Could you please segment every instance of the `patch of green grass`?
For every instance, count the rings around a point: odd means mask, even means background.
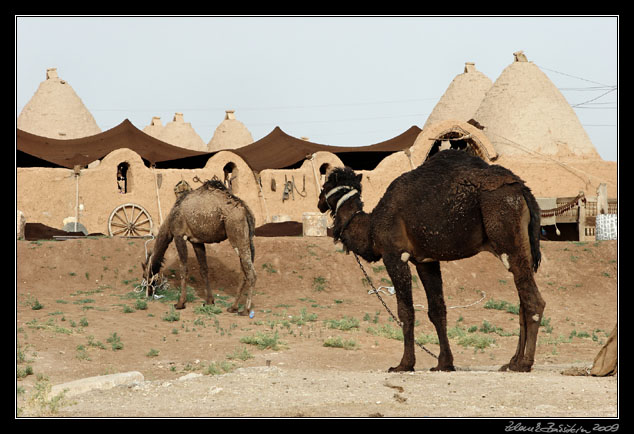
[[[297,325],[303,325],[307,323],[308,322],[312,322],[317,321],[317,319],[318,315],[314,313],[307,313],[307,312],[306,308],[302,308],[299,315],[294,317],[290,319],[290,322]]]
[[[111,344],[111,346],[113,351],[117,351],[123,349],[124,346],[119,335],[118,336],[116,332],[113,332],[109,338],[108,337],[106,341]]]
[[[434,344],[438,345],[439,343],[438,337],[435,333],[431,334],[428,334],[423,333],[419,334],[415,339],[416,343],[417,343],[421,345]]]
[[[279,340],[278,332],[276,330],[273,335],[260,332],[258,332],[253,336],[246,336],[241,338],[239,342],[251,345],[256,345],[260,349],[265,349],[269,348],[273,350],[279,350],[282,343]]]
[[[175,310],[174,306],[170,306],[170,311],[163,316],[162,318],[164,321],[171,322],[179,321],[180,319],[180,313]]]
[[[16,378],[24,378],[28,376],[29,375],[33,375],[34,372],[32,366],[28,365],[27,365],[23,367],[19,366],[16,369]]]
[[[179,287],[171,288],[173,287],[167,287],[169,288],[157,291],[157,295],[162,295],[163,297],[159,299],[163,303],[171,303],[175,302],[179,300],[181,291]],[[196,300],[197,298],[195,291],[192,287],[186,285],[186,303],[190,303]],[[142,297],[145,297],[145,294],[142,294]]]
[[[341,320],[325,320],[324,322],[327,327],[332,329],[336,329],[344,331],[350,330],[354,328],[359,328],[359,320],[355,318],[351,317],[344,316]]]
[[[379,317],[380,313],[381,312],[377,311],[374,316],[375,317],[371,317],[369,313],[366,313],[363,318],[363,320],[367,322],[371,322],[377,325]]]
[[[352,339],[344,340],[340,337],[329,337],[324,341],[323,346],[325,347],[342,348],[348,350],[358,349],[358,344]]]
[[[146,356],[149,357],[157,357],[159,354],[159,350],[158,350],[151,348],[147,354],[146,352]]]
[[[328,284],[327,279],[321,276],[318,276],[313,279],[313,289],[316,291],[320,292],[325,290]]]
[[[204,305],[199,305],[194,307],[194,313],[201,315],[210,316],[210,317],[222,313],[222,308],[216,305],[217,304],[211,305],[206,305],[208,304]]]
[[[389,339],[393,339],[403,341],[404,339],[403,335],[402,328],[398,326],[394,326],[388,323],[384,325],[376,327],[369,327],[366,331],[372,335],[384,337]]]
[[[457,339],[457,344],[466,347],[472,347],[477,351],[478,349],[482,351],[496,342],[495,338],[492,337],[487,334],[476,333],[473,327],[466,329],[459,325],[457,325],[447,330],[448,337],[451,339]],[[494,330],[497,332],[498,328],[485,321],[488,324],[482,328],[485,330]]]
[[[492,337],[488,335],[483,335],[474,333],[458,338],[458,345],[469,347],[473,347],[477,351],[478,349],[482,351],[486,348],[494,344],[495,344],[496,340]]]
[[[540,324],[540,327],[544,327],[545,328],[545,332],[550,334],[551,333],[553,332],[553,328],[551,324],[550,325],[551,318],[546,318],[542,317]]]
[[[73,304],[80,305],[84,304],[88,304],[95,303],[95,299],[88,298],[84,298],[79,300],[73,301]]]
[[[66,404],[65,399],[65,390],[55,396],[50,396],[50,392],[52,387],[48,378],[44,376],[38,376],[38,381],[35,383],[30,401],[39,411],[42,415],[57,413],[60,407]]]
[[[264,263],[263,265],[262,263],[262,268],[267,272],[273,274],[273,273],[277,273],[277,271],[272,264],[268,263]]]
[[[220,375],[232,371],[235,367],[235,365],[224,361],[221,362],[211,362],[206,369],[204,373],[208,375]]]
[[[238,359],[239,360],[245,361],[254,357],[248,350],[246,347],[242,346],[241,348],[234,350],[234,352],[233,353],[226,356],[227,359],[232,360]]]
[[[135,302],[135,306],[134,306],[136,310],[147,310],[148,306],[146,301],[141,299],[137,299]]]
[[[36,318],[26,323],[28,327],[33,329],[40,330],[44,329],[45,330],[50,330],[56,333],[68,334],[72,334],[72,330],[62,327],[56,324],[55,320],[53,318],[49,318],[45,323],[39,322]]]
[[[514,314],[519,314],[519,305],[515,305],[503,300],[488,299],[483,308],[492,309],[504,311]]]
[[[80,360],[85,360],[89,361],[91,360],[88,354],[87,350],[85,346],[80,344],[76,347],[77,355],[76,353],[76,358]]]
[[[591,336],[588,332],[582,331],[578,332],[575,330],[574,330],[570,333],[569,338],[571,339],[575,337],[582,338],[590,338]]]
[[[33,301],[29,303],[31,307],[32,310],[41,310],[44,306],[36,299],[33,300]]]

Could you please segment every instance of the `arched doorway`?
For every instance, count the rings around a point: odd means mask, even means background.
[[[490,141],[481,129],[466,122],[455,120],[448,120],[433,124],[427,127],[419,134],[411,148],[412,159],[415,165],[419,165],[433,155],[441,150],[448,149],[455,149],[465,151],[481,158],[486,162],[490,162],[494,161],[498,158],[498,154]]]

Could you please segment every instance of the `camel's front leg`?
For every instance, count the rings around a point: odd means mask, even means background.
[[[199,265],[201,276],[203,280],[205,286],[206,294],[206,298],[205,305],[214,304],[215,302],[210,285],[208,273],[208,268],[206,256],[206,251],[204,243],[192,243]]]
[[[387,271],[394,285],[397,299],[398,309],[398,317],[402,324],[404,340],[404,351],[401,362],[398,366],[390,368],[387,372],[413,371],[415,363],[414,340],[414,323],[415,317],[412,294],[411,281],[411,273],[409,267],[406,262],[401,261],[399,254],[390,256],[384,256],[383,260]]]
[[[453,356],[451,351],[447,333],[446,308],[443,293],[441,272],[439,261],[416,264],[417,271],[422,282],[427,296],[428,304],[428,316],[436,330],[440,346],[440,352],[438,358],[438,365],[431,371],[456,371],[453,362]]]
[[[186,281],[188,273],[187,259],[188,255],[186,242],[180,237],[175,237],[174,240],[178,254],[181,265],[181,293],[178,301],[175,305],[175,309],[184,309],[185,307],[187,291],[186,290]]]

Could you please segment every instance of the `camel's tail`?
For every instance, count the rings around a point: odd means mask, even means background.
[[[524,186],[522,190],[524,198],[528,206],[530,213],[530,219],[528,228],[531,252],[533,263],[533,271],[537,272],[539,266],[541,261],[540,242],[540,233],[541,229],[540,220],[541,219],[539,206],[534,196],[528,187]]]

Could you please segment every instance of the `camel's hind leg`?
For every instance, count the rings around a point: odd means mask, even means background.
[[[447,334],[446,308],[443,295],[441,271],[439,262],[417,263],[416,268],[419,276],[423,284],[427,297],[429,309],[428,310],[428,317],[435,327],[439,341],[440,347],[440,352],[438,358],[438,365],[431,370],[436,371],[454,371],[453,358],[451,351]]]
[[[256,279],[255,269],[251,257],[251,252],[250,248],[242,248],[234,247],[234,249],[240,258],[241,267],[244,277],[244,279],[233,303],[228,309],[229,312],[238,312],[239,308],[239,302],[246,291],[246,300],[243,311],[238,314],[243,315],[248,315],[253,306],[252,305],[252,294]]]
[[[206,304],[214,304],[214,299],[210,285],[208,273],[208,266],[206,256],[206,251],[204,243],[195,243],[191,242],[193,247],[198,261],[201,275],[205,286],[206,294]]]
[[[186,242],[183,238],[179,237],[175,237],[174,241],[178,254],[181,265],[181,293],[178,301],[174,308],[179,309],[184,309],[185,307],[187,291],[186,288],[186,281],[188,273],[188,268],[187,261],[188,257],[187,246]]]
[[[529,260],[523,254],[509,256],[510,270],[513,274],[516,287],[518,291],[520,302],[519,318],[520,326],[520,335],[515,355],[511,359],[509,364],[503,366],[501,370],[509,369],[515,371],[529,372],[534,362],[538,331],[542,319],[545,306],[545,302],[541,296],[534,279]]]
[[[508,364],[503,366],[501,370],[509,369],[515,371],[529,372],[534,362],[538,331],[545,306],[545,302],[541,296],[533,276],[533,260],[530,246],[529,229],[530,213],[522,194],[508,186],[481,196],[483,220],[492,250],[499,256],[504,254],[508,255],[509,269],[513,275],[520,301],[519,321],[520,325],[520,334],[516,351]]]

